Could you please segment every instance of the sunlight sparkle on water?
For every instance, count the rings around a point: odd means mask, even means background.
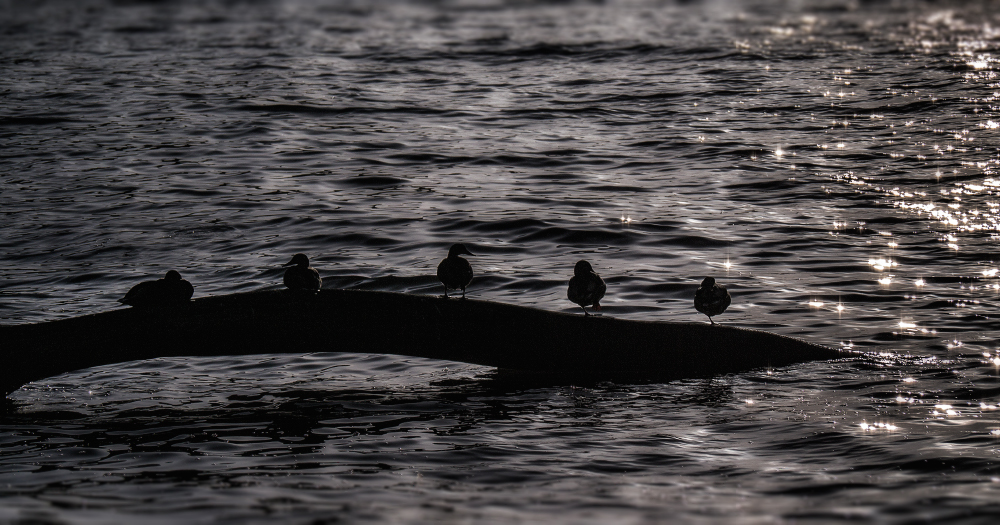
[[[816,300],[812,300],[807,303],[810,307],[817,308],[822,308],[825,304],[821,301]]]
[[[897,267],[898,263],[890,259],[879,258],[881,259],[869,259],[868,264],[878,271],[882,271],[888,268]]]
[[[859,426],[865,431],[877,431],[881,430],[890,431],[894,431],[898,429],[896,425],[889,423],[877,423],[869,424],[863,421]]]
[[[931,415],[942,415],[953,416],[960,415],[960,412],[954,409],[953,405],[943,404],[938,404],[934,406],[934,410]]]
[[[924,286],[926,283],[924,279],[920,278],[919,278],[913,283],[917,286]]]
[[[881,278],[876,281],[881,285],[887,285],[891,284],[892,281],[891,276],[886,276],[888,277]]]
[[[899,327],[903,329],[914,329],[918,326],[915,323],[901,320],[898,324]]]

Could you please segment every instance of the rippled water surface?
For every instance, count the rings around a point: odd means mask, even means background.
[[[991,522],[1000,511],[1000,328],[993,314],[1000,301],[998,138],[1000,13],[988,2],[526,2],[89,2],[0,3],[0,323],[19,325],[109,310],[132,284],[177,268],[201,296],[277,286],[291,253],[306,252],[329,286],[440,294],[434,270],[452,242],[465,242],[476,255],[472,297],[572,312],[564,290],[577,259],[588,258],[609,284],[604,315],[637,319],[705,322],[690,304],[698,281],[710,274],[729,287],[735,300],[719,321],[863,351],[867,357],[658,384],[537,384],[472,365],[327,349],[325,354],[147,360],[90,369],[27,385],[10,396],[17,408],[0,423],[0,522],[172,522],[638,522],[661,521],[773,523],[782,521]]]

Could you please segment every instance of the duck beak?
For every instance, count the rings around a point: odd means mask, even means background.
[[[282,265],[282,267],[292,266],[294,263],[294,259],[293,261],[289,261],[289,262]]]

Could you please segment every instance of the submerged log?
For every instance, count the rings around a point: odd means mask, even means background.
[[[844,356],[840,351],[772,333],[718,325],[628,320],[554,312],[487,301],[356,290],[324,290],[312,295],[280,289],[199,298],[179,307],[130,308],[48,322],[0,327],[3,365],[0,369],[0,386],[6,396],[28,382],[99,365],[163,357],[349,351],[435,358],[521,371],[612,378],[625,375],[650,379],[700,377]]]

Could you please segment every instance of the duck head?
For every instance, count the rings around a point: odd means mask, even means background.
[[[706,277],[702,282],[701,287],[704,288],[709,288],[713,287],[716,283],[715,279],[712,277]]]
[[[464,244],[458,243],[451,246],[448,255],[449,258],[453,258],[459,255],[463,255],[476,256],[467,250]]]
[[[166,281],[180,281],[181,279],[181,275],[175,270],[171,270],[166,273],[166,274],[164,278]]]
[[[579,260],[576,264],[574,268],[574,275],[579,276],[586,275],[593,272],[592,265],[588,261],[584,260]]]
[[[303,267],[309,267],[309,260],[306,255],[301,253],[296,253],[289,262],[282,266],[291,266],[293,265]]]

